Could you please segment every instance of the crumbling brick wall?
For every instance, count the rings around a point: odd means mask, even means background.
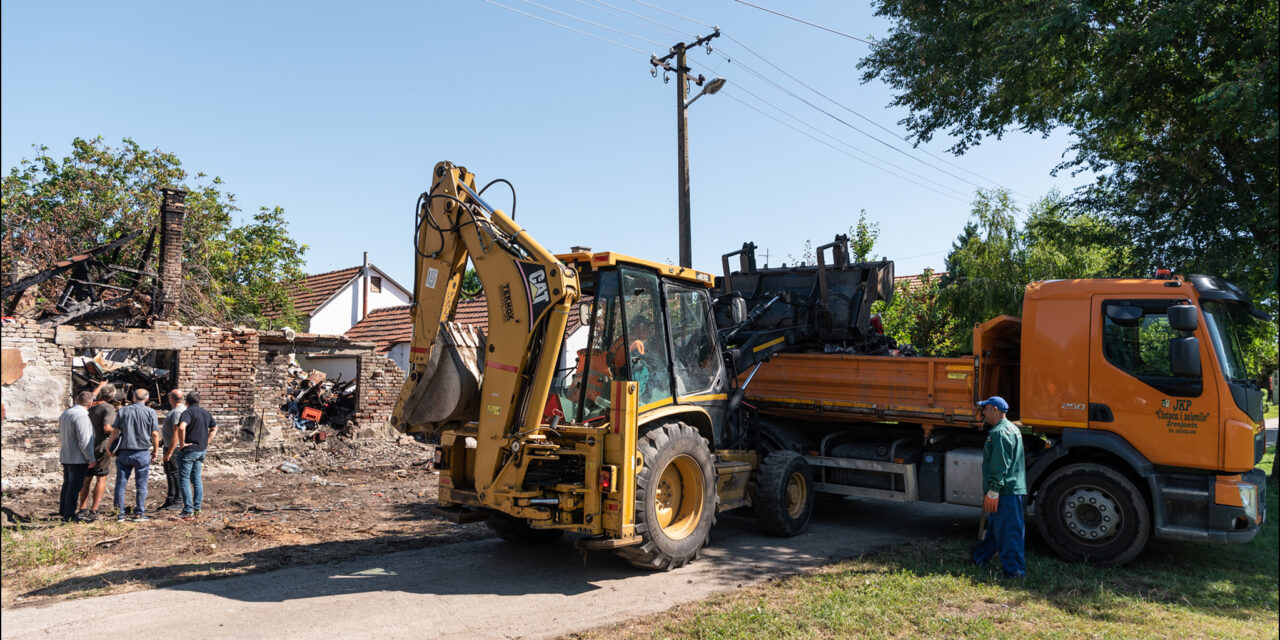
[[[256,331],[249,329],[224,330],[216,328],[199,327],[193,329],[197,336],[197,345],[179,352],[178,387],[185,391],[198,391],[201,396],[201,405],[212,414],[221,428],[219,438],[237,437],[241,420],[255,414],[257,388],[256,371],[258,356],[258,336]]]
[[[289,380],[289,353],[280,349],[260,344],[257,362],[257,393],[255,397],[255,412],[262,422],[260,439],[263,443],[279,441],[283,434],[294,428],[291,419],[281,408],[285,401],[284,393]]]
[[[359,395],[356,416],[356,420],[361,427],[360,437],[373,437],[377,432],[363,433],[368,427],[379,429],[387,425],[406,374],[391,359],[379,354],[371,353],[359,358]]]
[[[70,404],[71,355],[69,351],[57,345],[54,340],[54,329],[41,327],[34,322],[5,323],[0,331],[0,344],[4,350],[17,349],[25,366],[21,378],[3,388],[3,400],[6,420],[55,420]]]

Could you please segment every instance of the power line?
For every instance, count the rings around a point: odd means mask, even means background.
[[[734,90],[741,91],[801,124],[829,138],[858,152],[866,155],[883,164],[899,170],[961,197],[966,197],[963,193],[930,178],[888,161],[862,149],[809,123],[782,108],[755,94],[740,85],[735,85]]]
[[[744,49],[787,77],[826,100],[900,140],[907,141],[896,132],[827,95],[793,75],[749,47],[729,34],[723,34],[731,41]],[[922,148],[913,146],[913,150],[923,153],[937,160],[992,184],[998,187],[1004,187],[998,181],[974,172]],[[983,186],[949,174],[978,188]],[[1030,201],[1030,196],[1015,192],[1011,188],[1010,191]]]
[[[663,28],[670,32],[685,36],[696,37],[696,34],[691,33],[652,19],[637,13],[632,12],[602,0],[591,0],[597,4],[604,5],[624,14],[630,15]],[[640,23],[623,17],[623,19],[642,26],[647,26]],[[574,0],[581,4],[585,4],[584,0]],[[652,29],[654,27],[646,27]]]
[[[786,14],[742,0],[734,0],[735,2],[798,22],[838,35],[873,46],[881,46],[878,43],[855,36]]]
[[[645,2],[642,0],[632,0],[637,3],[658,10],[662,12],[708,28],[714,29],[715,26],[693,19],[671,11],[656,5]]]
[[[719,92],[732,100],[777,122],[788,128],[855,160],[861,162],[881,171],[925,189],[932,191],[940,195],[954,199],[961,202],[965,202],[964,198],[959,198],[951,194],[943,192],[926,185],[892,172],[880,166],[810,134],[736,97],[732,93],[723,91]]]
[[[504,5],[493,0],[483,0],[484,2],[546,23],[576,33],[644,55],[652,55],[651,52],[646,52],[637,48],[612,40],[605,38],[571,27],[564,25],[542,17],[532,14]]]
[[[564,16],[573,19],[629,37],[660,47],[664,45],[661,43],[617,29],[588,20],[538,3],[531,0],[522,0],[526,3]]]
[[[984,186],[950,172],[913,155],[871,134],[840,117],[802,97],[747,65],[738,61],[738,66],[754,76],[782,91],[793,98],[822,113],[853,130],[904,156],[949,176],[957,180],[978,188],[985,188]],[[718,49],[714,52],[724,57],[731,63],[735,61]]]

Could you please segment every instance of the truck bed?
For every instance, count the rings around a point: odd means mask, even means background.
[[[975,427],[980,423],[974,417],[976,365],[976,357],[970,356],[949,358],[872,356],[818,353],[783,353],[775,356],[761,367],[747,389],[747,400],[763,414],[837,422],[900,421],[939,426],[943,425]]]

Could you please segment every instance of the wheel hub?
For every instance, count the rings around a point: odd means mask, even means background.
[[[1083,487],[1072,490],[1064,498],[1062,504],[1062,516],[1068,530],[1081,539],[1092,542],[1101,541],[1115,536],[1121,522],[1120,513],[1115,500],[1107,493],[1099,489],[1091,487]]]
[[[789,516],[793,519],[797,519],[802,516],[807,499],[807,489],[804,477],[800,472],[794,472],[789,478],[786,487],[786,508]]]
[[[702,470],[694,459],[686,455],[676,456],[662,471],[654,491],[654,504],[657,524],[670,539],[681,539],[691,534],[700,522],[702,514],[702,495],[703,477]]]

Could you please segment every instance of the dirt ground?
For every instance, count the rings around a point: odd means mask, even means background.
[[[164,500],[164,475],[154,466],[147,505],[152,522],[120,523],[104,513],[112,507],[113,473],[103,503],[104,516],[99,522],[62,524],[56,519],[58,486],[51,484],[38,488],[5,490],[2,502],[4,517],[0,606],[11,607],[164,586],[181,582],[272,570],[288,565],[321,563],[362,555],[421,548],[491,536],[485,524],[459,525],[431,516],[438,476],[431,468],[432,448],[402,437],[401,442],[363,442],[334,439],[318,444],[296,442],[290,452],[273,458],[206,465],[204,510],[195,521],[178,520],[175,512],[154,510]],[[296,464],[302,471],[288,474],[279,468],[285,461]],[[134,500],[131,486],[125,503]]]

